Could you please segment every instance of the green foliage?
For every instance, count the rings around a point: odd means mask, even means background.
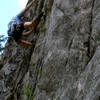
[[[23,87],[24,91],[24,95],[27,97],[26,100],[33,100],[33,96],[31,96],[31,91],[32,87],[26,86]]]
[[[2,53],[4,49],[4,45],[7,39],[8,38],[3,35],[0,35],[0,53]]]

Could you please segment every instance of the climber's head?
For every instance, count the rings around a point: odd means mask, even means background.
[[[21,18],[21,21],[25,21],[25,17],[23,15]]]

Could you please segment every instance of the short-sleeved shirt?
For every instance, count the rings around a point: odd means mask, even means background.
[[[16,28],[14,28],[15,31],[14,31],[14,33],[11,35],[14,38],[15,41],[18,41],[21,38],[22,33],[24,29],[24,22],[21,21],[21,18],[23,16],[21,13],[16,16],[14,18],[12,18],[12,20],[9,22],[9,24],[8,24],[8,34],[11,34],[11,31],[10,31],[11,30],[11,26],[13,22],[16,22]],[[16,29],[16,28],[18,28]],[[10,33],[9,33],[10,32]]]
[[[23,16],[20,12],[19,14],[12,18],[13,19],[9,22],[8,27],[9,29],[10,27],[12,23],[12,22],[16,22],[18,24],[22,23],[21,22],[21,17]]]

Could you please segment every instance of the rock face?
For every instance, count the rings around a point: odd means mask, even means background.
[[[35,4],[31,8],[26,15],[29,18],[26,20],[32,20],[33,17],[37,15],[42,11],[44,11],[44,14],[38,26],[36,31],[27,38],[26,37],[27,41],[32,41],[36,42],[35,48],[27,47],[23,47],[19,46],[11,39],[8,40],[7,44],[0,63],[0,100],[100,100],[100,43],[100,0],[36,0]]]

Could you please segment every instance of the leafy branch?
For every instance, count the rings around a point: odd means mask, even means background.
[[[3,35],[0,35],[0,53],[2,53],[4,49],[4,45],[7,39],[8,38]]]

